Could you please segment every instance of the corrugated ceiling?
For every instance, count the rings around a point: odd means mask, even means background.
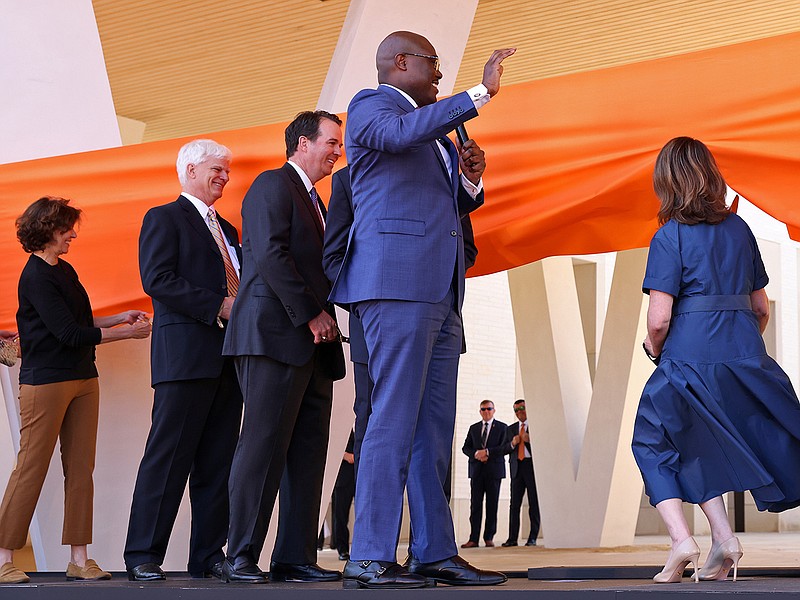
[[[117,114],[146,123],[145,141],[163,139],[289,120],[300,110],[315,107],[349,4],[349,0],[216,0],[140,0],[132,2],[93,0]],[[480,0],[455,88],[464,89],[479,81],[484,63],[493,48],[516,45],[519,53],[508,61],[503,83],[508,84],[629,63],[792,32],[800,30],[800,1],[786,0]],[[787,68],[793,68],[795,57],[787,57]]]

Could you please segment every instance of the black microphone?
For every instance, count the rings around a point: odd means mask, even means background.
[[[466,143],[469,138],[465,126],[462,124],[456,127],[456,134],[460,145],[462,146]]]

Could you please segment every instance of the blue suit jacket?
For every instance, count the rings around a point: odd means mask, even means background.
[[[174,202],[150,209],[144,218],[139,240],[139,267],[144,290],[152,298],[154,311],[153,328],[151,340],[151,373],[153,385],[168,381],[220,377],[223,365],[222,348],[225,332],[217,325],[216,316],[227,293],[225,269],[219,250],[208,227],[199,213],[189,200],[181,196]],[[220,216],[219,221],[223,233],[234,248],[241,264],[242,258],[236,229]]]
[[[458,285],[458,307],[462,302],[465,267],[461,217],[483,203],[483,193],[474,200],[460,184],[456,151],[452,143],[446,142],[453,168],[451,174],[447,172],[436,141],[478,113],[467,93],[462,93],[434,104],[416,109],[397,91],[385,85],[375,90],[363,90],[356,95],[349,105],[346,136],[354,216],[347,252],[331,293],[332,300],[343,305],[373,299],[387,299],[438,302],[444,298],[456,272]]]
[[[349,234],[354,219],[349,171],[349,165],[332,174],[332,191],[327,214],[323,251],[323,267],[328,278],[332,283],[336,280],[346,253]],[[368,364],[368,354],[362,326],[356,315],[351,312],[349,319],[350,357],[353,362]],[[474,239],[474,235],[469,213],[461,218],[463,233],[465,264],[467,270],[474,265],[478,252]],[[466,352],[466,343],[462,340],[462,353]]]

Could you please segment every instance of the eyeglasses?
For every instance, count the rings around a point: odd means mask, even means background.
[[[440,60],[438,56],[432,55],[427,55],[416,53],[405,52],[400,54],[402,54],[420,57],[428,59],[433,61],[434,70],[439,71],[440,64]]]
[[[526,411],[526,410],[525,406],[519,406],[521,407],[516,407],[513,409],[515,413],[520,412]]]
[[[482,407],[481,406],[480,411],[492,411],[495,409],[492,407]]]

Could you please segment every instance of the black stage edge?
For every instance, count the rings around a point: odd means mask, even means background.
[[[773,600],[777,598],[800,598],[800,580],[796,569],[778,569],[773,572],[789,572],[788,576],[743,575],[742,568],[739,581],[709,582],[694,583],[687,578],[677,584],[655,584],[645,579],[539,580],[512,577],[505,585],[493,587],[453,587],[442,585],[435,588],[412,590],[344,590],[340,582],[327,584],[296,584],[272,583],[261,585],[225,584],[213,579],[191,579],[184,573],[168,574],[168,581],[147,584],[128,582],[124,573],[114,573],[113,580],[96,582],[66,582],[63,573],[34,573],[28,585],[0,585],[0,599],[65,600],[318,600],[329,598],[367,600],[374,597],[383,600],[428,600],[436,595],[459,600],[605,600],[655,600],[693,597],[699,599],[706,595],[715,600],[732,595],[738,600]],[[764,573],[764,569],[747,569],[748,573],[758,571]],[[602,568],[594,568],[596,573],[603,574]],[[572,568],[571,575],[578,573],[578,569]]]

